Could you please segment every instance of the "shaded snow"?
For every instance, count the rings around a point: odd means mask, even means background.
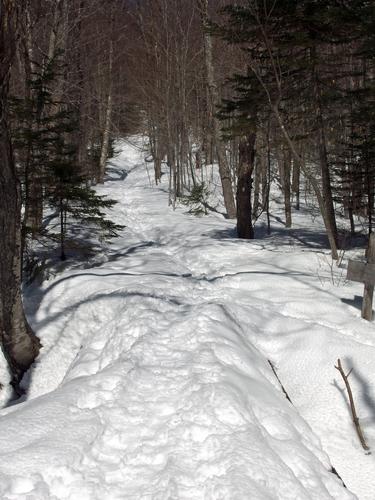
[[[111,172],[113,178],[99,191],[118,200],[113,216],[116,222],[128,226],[106,255],[98,256],[94,268],[68,270],[28,294],[28,305],[33,325],[45,345],[33,371],[27,401],[2,410],[0,424],[0,497],[5,500],[18,499],[38,500],[51,499],[229,500],[348,499],[355,498],[330,471],[330,458],[350,488],[363,500],[372,498],[372,476],[362,480],[374,464],[372,456],[364,456],[357,443],[343,395],[332,383],[337,376],[333,367],[337,356],[348,356],[367,373],[375,373],[373,328],[358,319],[359,311],[340,301],[341,296],[352,297],[354,288],[322,287],[311,265],[314,255],[297,247],[280,248],[274,239],[263,249],[265,241],[244,242],[225,237],[234,227],[217,213],[200,219],[167,207],[167,179],[157,188],[151,184],[140,150],[126,143]],[[360,382],[353,381],[362,397],[360,411],[370,443],[375,443],[375,435],[371,409],[365,406]],[[297,408],[287,403],[266,359],[271,357]],[[366,393],[370,402],[372,385]]]

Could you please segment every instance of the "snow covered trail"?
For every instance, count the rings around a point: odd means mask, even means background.
[[[145,500],[343,500],[355,498],[330,471],[331,463],[320,442],[350,487],[361,500],[372,498],[372,477],[359,484],[375,464],[371,456],[364,456],[356,442],[342,394],[332,383],[335,376],[333,364],[338,355],[352,355],[358,363],[375,373],[372,329],[358,319],[358,312],[339,301],[339,291],[333,288],[322,290],[308,263],[312,255],[297,249],[272,247],[272,239],[265,251],[263,241],[245,242],[225,237],[234,227],[217,213],[200,219],[167,207],[166,180],[157,188],[150,183],[140,150],[126,143],[112,170],[113,178],[99,191],[119,200],[112,218],[127,226],[106,255],[97,256],[95,267],[70,269],[43,284],[42,289],[29,291],[30,318],[45,347],[31,375],[28,400],[0,411],[0,499]],[[300,413],[286,401],[266,359],[271,356]],[[371,444],[375,442],[374,425],[369,408],[365,431]],[[365,394],[370,402],[372,385]],[[353,289],[344,291],[349,299]]]

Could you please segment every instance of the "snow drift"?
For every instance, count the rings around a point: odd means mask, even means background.
[[[233,227],[216,214],[200,219],[167,208],[166,182],[157,188],[151,185],[138,147],[123,144],[123,150],[112,169],[112,179],[100,191],[120,201],[115,210],[115,221],[127,225],[122,235],[90,268],[71,268],[28,293],[28,307],[33,325],[43,342],[43,351],[30,377],[27,401],[2,410],[0,423],[0,497],[5,500],[21,499],[34,500],[61,499],[86,500],[124,499],[155,500],[318,500],[355,498],[330,471],[331,465],[316,435],[285,398],[265,356],[254,346],[251,322],[243,322],[240,316],[249,314],[238,301],[238,295],[247,293],[250,303],[252,291],[241,287],[236,276],[231,284],[235,292],[231,296],[223,285],[229,261],[235,267],[233,250],[235,243],[247,260],[254,257],[257,248],[215,236],[217,231],[225,233]],[[128,170],[125,180],[120,169]]]

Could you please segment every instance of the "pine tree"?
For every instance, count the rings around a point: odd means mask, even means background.
[[[334,162],[337,150],[338,135],[342,134],[340,127],[345,118],[342,108],[344,88],[350,75],[346,64],[342,64],[348,52],[353,55],[353,47],[363,36],[363,25],[367,27],[367,52],[374,44],[370,35],[373,22],[364,23],[364,14],[370,20],[374,9],[369,2],[361,1],[352,5],[342,1],[304,0],[288,0],[281,2],[250,0],[242,5],[230,4],[223,11],[227,18],[220,27],[216,27],[217,33],[229,43],[239,45],[248,58],[248,73],[252,73],[253,79],[244,76],[234,76],[237,83],[235,89],[237,108],[242,110],[242,116],[249,115],[248,124],[254,120],[248,98],[254,90],[253,80],[257,80],[261,93],[255,93],[261,112],[267,107],[271,113],[281,139],[276,141],[290,150],[293,163],[299,168],[314,189],[325,224],[332,251],[333,258],[337,258],[337,232],[335,211],[333,201],[333,180],[336,173]],[[310,165],[315,164],[317,168],[315,172],[304,162],[299,153],[299,143],[309,148]],[[368,133],[359,144],[368,152],[362,155],[363,160],[370,155],[371,147],[368,140],[372,133]],[[368,198],[373,198],[373,187],[367,182]],[[265,122],[266,113],[262,113],[264,118],[258,116],[258,121]],[[369,212],[373,204],[372,200],[368,205]],[[366,171],[370,172],[369,162]]]
[[[37,179],[40,184],[40,191],[44,207],[48,206],[57,212],[59,220],[60,257],[63,261],[66,257],[66,238],[69,225],[73,220],[88,227],[100,238],[114,237],[122,227],[106,219],[104,210],[112,207],[116,202],[99,195],[89,187],[78,162],[78,146],[75,139],[78,131],[78,122],[75,111],[66,104],[55,100],[53,91],[56,78],[62,73],[59,61],[59,54],[57,54],[43,65],[30,83],[31,89],[29,101],[16,100],[14,107],[18,122],[14,137],[14,144],[24,168],[24,194],[25,206],[32,202],[41,201],[28,199],[28,174],[33,170],[33,181]],[[28,221],[25,216],[25,235],[29,232]],[[54,237],[53,233],[43,231],[43,235]],[[35,226],[32,230],[34,237],[37,232]],[[25,116],[32,117],[25,121]]]

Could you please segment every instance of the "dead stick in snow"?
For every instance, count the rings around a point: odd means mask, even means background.
[[[351,369],[346,375],[343,369],[340,358],[338,359],[336,368],[340,373],[343,379],[348,393],[353,422],[355,426],[358,437],[362,446],[364,450],[368,451],[370,449],[367,445],[361,428],[360,426],[359,419],[357,415],[355,406],[352,391],[348,379],[353,369]]]
[[[273,364],[269,359],[268,362],[276,378],[279,383],[282,390],[282,391],[286,397],[287,400],[293,405],[292,401],[282,383],[279,377]]]
[[[276,378],[284,394],[289,402],[294,406],[292,401],[287,392],[278,375],[275,367],[271,360],[267,359],[269,360],[267,360],[272,370],[272,371]],[[331,467],[330,472],[335,475],[337,476],[337,477],[341,482],[344,488],[347,488],[342,478],[334,467],[331,464]]]

